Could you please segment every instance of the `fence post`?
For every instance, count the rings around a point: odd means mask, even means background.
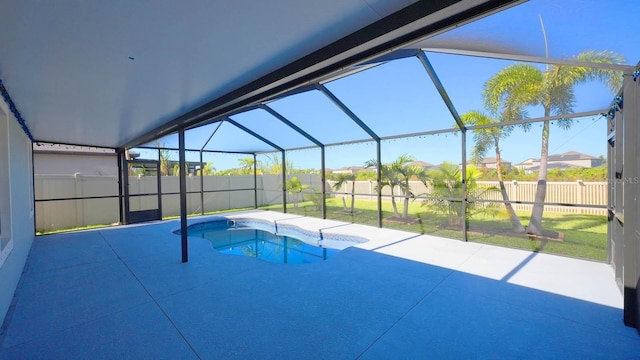
[[[583,180],[577,180],[576,183],[576,187],[577,193],[576,202],[578,205],[578,213],[582,214],[583,212],[584,214],[584,209],[581,207],[579,206],[583,204],[582,197],[582,188],[584,185],[584,184]]]

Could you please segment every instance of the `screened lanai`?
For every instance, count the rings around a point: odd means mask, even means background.
[[[370,5],[381,23],[369,22],[364,14],[357,28],[348,30],[348,20],[336,26],[347,35],[322,42],[312,35],[289,42],[305,48],[298,53],[277,42],[281,51],[257,56],[267,39],[261,38],[216,51],[211,39],[197,35],[206,28],[194,25],[175,37],[165,34],[168,45],[192,37],[202,42],[160,59],[165,47],[158,45],[117,47],[117,60],[91,46],[83,58],[55,68],[60,77],[67,76],[63,91],[53,91],[55,78],[43,67],[46,88],[14,52],[0,57],[0,79],[33,143],[34,229],[42,233],[88,226],[121,225],[180,218],[182,262],[189,262],[187,219],[230,211],[253,209],[435,236],[454,241],[493,245],[612,264],[616,282],[625,296],[624,320],[627,325],[637,324],[638,251],[636,236],[638,211],[633,194],[637,169],[636,133],[638,68],[640,36],[633,27],[639,4],[627,0],[605,5],[598,1],[443,1],[438,6],[415,2],[399,5],[383,2]],[[76,170],[69,173],[37,172],[48,160],[39,144],[54,144],[69,150],[58,158],[72,159],[88,148],[108,151],[107,165],[95,171],[97,161],[75,161]],[[105,63],[94,58],[111,57],[103,72],[72,76],[82,59],[90,70]],[[508,70],[522,70],[528,78],[497,83]],[[86,39],[72,37],[63,44],[76,55]],[[257,46],[248,57],[236,65],[227,56]],[[100,100],[86,95],[101,83]],[[106,34],[108,44],[123,34]],[[227,64],[234,73],[219,75]],[[558,85],[563,75],[574,80]],[[300,46],[308,39],[314,46]]]

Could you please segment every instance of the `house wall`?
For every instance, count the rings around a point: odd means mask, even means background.
[[[35,173],[46,175],[72,175],[79,172],[84,175],[111,176],[117,177],[118,173],[117,159],[115,154],[86,155],[76,154],[44,153],[36,151],[34,157]]]
[[[592,166],[592,160],[590,159],[579,159],[575,160],[569,160],[553,161],[549,161],[548,164],[562,163],[571,165],[572,166],[580,167],[585,168],[591,168]]]
[[[33,219],[34,215],[33,202],[32,169],[32,143],[25,134],[15,118],[10,112],[6,103],[0,98],[0,146],[4,145],[0,154],[0,162],[5,166],[2,170],[5,179],[0,182],[2,197],[0,204],[1,222],[3,242],[13,248],[5,254],[4,262],[0,266],[0,320],[3,321],[10,307],[15,290],[20,278],[35,235]]]

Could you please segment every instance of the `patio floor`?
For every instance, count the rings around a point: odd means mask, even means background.
[[[216,253],[204,239],[190,239],[190,263],[180,264],[180,237],[170,233],[180,225],[173,221],[36,237],[12,307],[0,337],[0,359],[190,359],[241,359],[258,358],[262,359],[495,358],[560,358],[637,359],[640,355],[640,335],[622,324],[622,297],[616,285],[612,269],[606,264],[382,229],[270,212],[257,211],[233,214],[295,224],[303,227],[371,237],[372,241],[342,251],[337,257],[321,263],[302,265],[278,265],[251,258]],[[192,223],[205,218],[191,218]]]

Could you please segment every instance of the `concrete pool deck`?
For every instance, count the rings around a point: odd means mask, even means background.
[[[0,359],[190,359],[258,359],[501,358],[584,358],[637,359],[640,353],[640,335],[622,324],[622,297],[616,285],[611,267],[607,264],[351,224],[262,211],[252,211],[224,215],[256,218],[289,223],[300,227],[369,237],[372,241],[343,250],[337,257],[321,263],[301,265],[280,265],[246,257],[217,254],[204,239],[189,239],[190,262],[180,264],[180,237],[170,232],[180,227],[177,220],[36,237],[0,339]],[[190,223],[205,221],[206,217],[190,218]]]

